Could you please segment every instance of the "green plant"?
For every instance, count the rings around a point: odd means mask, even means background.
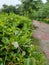
[[[44,21],[44,22],[49,24],[49,18],[46,18],[42,20]]]
[[[33,42],[34,38],[32,38],[32,31],[33,33],[32,23],[30,19],[17,15],[16,15],[12,13],[8,16],[7,14],[1,14],[0,17],[0,65],[42,65],[40,64],[45,65],[46,65],[46,59],[44,55],[40,52],[38,50],[38,46],[34,45],[33,44],[34,40]]]

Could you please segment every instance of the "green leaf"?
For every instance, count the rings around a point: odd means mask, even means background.
[[[0,60],[0,65],[3,65],[3,61],[1,57]]]
[[[2,41],[4,44],[8,44],[9,42],[9,41],[7,37],[3,37],[2,40]]]

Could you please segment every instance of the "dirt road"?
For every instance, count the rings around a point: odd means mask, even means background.
[[[34,31],[34,35],[32,35],[36,38],[40,39],[41,43],[41,45],[40,43],[41,48],[45,54],[49,62],[49,24],[44,23],[37,21],[33,20],[33,24],[36,28],[37,27]]]

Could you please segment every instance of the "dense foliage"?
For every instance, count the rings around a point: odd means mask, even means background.
[[[0,65],[46,65],[46,59],[44,55],[40,52],[38,51],[39,49],[37,48],[39,47],[33,44],[35,42],[33,41],[37,41],[33,38],[32,39],[32,34],[33,30],[32,23],[30,19],[17,15],[16,15],[12,13],[10,15],[4,14],[0,14]]]
[[[44,3],[43,4],[42,0],[26,0],[28,1],[24,0],[19,0],[23,3],[16,9],[18,10],[20,15],[23,15],[29,17],[30,19],[34,19],[46,22],[47,24],[47,18],[49,18],[49,0],[46,1],[48,2]],[[45,19],[46,17],[46,21]],[[49,24],[49,21],[48,22]]]
[[[48,2],[44,3],[43,4],[42,0],[20,0],[21,2],[21,4],[17,6],[13,6],[11,5],[9,6],[4,4],[2,9],[0,10],[5,13],[5,12],[9,14],[11,12],[15,12],[13,13],[17,14],[28,17],[31,19],[42,20],[46,21],[43,19],[48,18],[49,18],[49,0],[46,1]]]
[[[38,17],[36,15],[36,14],[40,8],[43,4],[41,0],[19,0],[23,3],[18,7],[19,14],[22,15],[29,17],[31,19]]]
[[[16,15],[17,10],[16,12],[16,7],[11,5],[9,6],[5,4],[4,4],[2,9],[0,10],[5,13],[6,13],[10,14],[8,13],[14,12]]]
[[[40,7],[40,8],[36,14],[36,20],[39,20],[44,22],[49,23],[49,1],[47,0],[47,2],[46,3],[41,6],[43,7]]]
[[[36,14],[40,8],[41,8],[43,4],[41,0],[26,0],[28,1],[24,0],[20,0],[21,2],[21,4],[17,6],[13,6],[11,5],[9,6],[4,4],[2,9],[0,10],[5,13],[5,12],[9,14],[10,12],[14,12],[15,14],[19,14],[20,15],[30,17],[28,18],[32,19],[37,17]]]
[[[32,36],[34,32],[32,31],[34,30],[33,25],[31,21],[30,19],[36,19],[37,20],[43,21],[47,23],[49,23],[49,0],[46,1],[48,2],[44,3],[41,1],[43,0],[20,0],[21,2],[21,4],[17,6],[13,6],[11,5],[9,6],[4,4],[2,9],[0,9],[0,65],[47,65],[46,59],[44,55],[41,53],[38,45],[34,45],[38,43],[38,41],[34,38]],[[27,18],[31,18],[29,19]],[[20,15],[17,15],[18,14]]]

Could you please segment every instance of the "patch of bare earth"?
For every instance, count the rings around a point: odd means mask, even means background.
[[[34,35],[32,35],[36,38],[40,39],[41,45],[40,43],[42,51],[44,52],[49,62],[49,25],[48,24],[37,21],[34,20],[33,23],[34,26],[37,27],[34,31]]]

